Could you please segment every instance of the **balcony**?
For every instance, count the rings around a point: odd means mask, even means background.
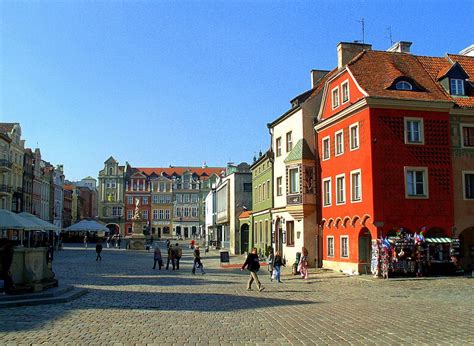
[[[8,160],[4,159],[0,159],[0,171],[10,171],[12,166],[12,162]]]
[[[4,194],[6,194],[10,195],[12,192],[12,187],[5,185],[0,185],[0,194],[6,195]]]

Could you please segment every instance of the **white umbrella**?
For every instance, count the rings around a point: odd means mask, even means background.
[[[35,223],[16,214],[10,211],[4,209],[0,209],[0,229],[6,230],[10,229],[23,230],[40,230],[43,229]]]
[[[108,231],[108,228],[98,222],[91,220],[83,220],[79,222],[66,228],[65,231],[69,232],[76,231],[92,231],[96,232],[103,231]]]
[[[36,216],[26,212],[22,212],[18,214],[18,215],[25,219],[32,221],[40,227],[40,229],[47,231],[52,231],[59,232],[60,228],[55,225],[48,222],[37,217]]]

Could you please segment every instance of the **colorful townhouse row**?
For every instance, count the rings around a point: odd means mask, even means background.
[[[25,141],[22,137],[22,131],[20,123],[0,123],[0,209],[6,209],[16,213],[23,212],[28,212],[46,221],[53,223],[61,229],[69,226],[78,220],[86,218],[93,218],[97,215],[96,200],[95,179],[89,177],[80,182],[72,183],[66,181],[62,164],[55,166],[43,159],[39,148],[33,149],[25,148]]]
[[[464,253],[463,266],[471,270],[474,248],[474,45],[457,54],[447,54],[443,57],[416,56],[410,53],[411,42],[398,42],[387,51],[375,51],[370,44],[340,43],[337,47],[338,65],[332,71],[315,70],[311,72],[312,88],[291,100],[291,108],[268,125],[271,138],[271,149],[252,164],[253,201],[252,210],[240,214],[240,234],[249,247],[257,246],[263,254],[271,246],[292,262],[303,246],[309,250],[310,259],[316,266],[358,273],[367,272],[370,262],[372,243],[378,239],[394,235],[401,229],[412,234],[423,231],[426,237],[451,237],[460,239]]]
[[[204,200],[212,185],[223,172],[224,168],[203,166],[199,167],[169,167],[165,168],[133,167],[127,162],[121,166],[112,156],[104,162],[104,168],[99,172],[98,183],[98,203],[99,221],[103,222],[110,230],[112,234],[119,234],[123,236],[130,236],[134,230],[133,216],[138,201],[139,210],[144,222],[142,232],[155,237],[181,237],[185,239],[189,238],[198,237],[204,234]]]

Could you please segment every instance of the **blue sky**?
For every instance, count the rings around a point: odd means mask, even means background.
[[[0,122],[21,122],[27,147],[40,147],[44,159],[54,164],[64,164],[66,177],[73,181],[89,175],[96,177],[105,160],[112,155],[122,164],[127,161],[134,166],[200,165],[205,161],[210,166],[223,166],[230,160],[235,162],[250,161],[259,150],[265,151],[270,145],[266,125],[289,109],[289,102],[293,97],[310,88],[310,69],[331,69],[337,64],[336,43],[363,39],[360,18],[365,19],[365,42],[373,45],[373,49],[386,50],[390,45],[389,26],[394,40],[412,41],[413,54],[438,56],[457,52],[474,43],[474,1],[242,1],[50,1],[0,1]]]

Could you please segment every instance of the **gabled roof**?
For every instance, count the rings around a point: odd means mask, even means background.
[[[437,81],[442,76],[449,72],[455,65],[459,65],[462,70],[466,75],[468,80],[472,83],[474,80],[474,57],[470,56],[465,56],[453,54],[448,54],[444,57],[434,57],[418,56],[417,59],[431,77],[433,81]],[[474,92],[473,88],[465,88],[466,96],[460,97],[452,96],[438,84],[437,85],[440,91],[444,94],[446,98],[455,103],[458,107],[465,108],[474,108]]]
[[[286,163],[295,161],[310,160],[315,160],[315,155],[312,153],[310,148],[305,139],[300,139],[293,148],[284,161]]]
[[[382,98],[447,102],[452,100],[445,94],[431,77],[417,57],[411,54],[391,52],[375,51],[363,51],[347,64],[348,67],[361,88],[366,91],[369,97],[378,97]],[[389,89],[395,80],[404,77],[414,81],[421,87],[422,91],[397,90]]]

